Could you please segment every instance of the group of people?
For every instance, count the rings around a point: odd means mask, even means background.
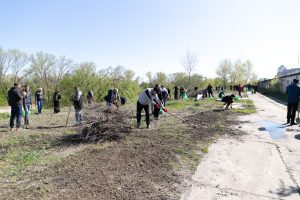
[[[163,86],[157,84],[155,87],[146,89],[139,95],[137,103],[137,112],[136,116],[137,120],[137,127],[139,127],[141,123],[141,113],[143,109],[146,114],[146,120],[147,128],[149,128],[150,120],[150,113],[149,111],[150,107],[155,120],[157,120],[161,110],[167,111],[166,107],[168,99],[171,97],[171,91]],[[12,130],[14,126],[14,122],[16,118],[16,130],[20,129],[21,123],[22,109],[24,109],[24,127],[29,128],[30,126],[29,117],[32,104],[32,100],[31,92],[28,85],[25,85],[22,89],[21,84],[15,83],[13,87],[8,92],[8,102],[11,107],[10,128]],[[72,101],[75,111],[76,124],[82,124],[82,115],[83,101],[82,96],[83,94],[78,87],[74,87],[74,95],[69,99]],[[125,104],[125,98],[120,96],[117,88],[109,90],[105,98],[108,108],[111,108],[113,104],[118,109],[120,104]],[[35,103],[37,106],[37,114],[41,114],[43,106],[45,100],[42,87],[35,92]],[[54,113],[60,113],[60,104],[62,97],[58,89],[56,89],[53,96],[53,101]],[[180,98],[184,99],[186,95],[187,91],[182,85],[179,89],[175,84],[174,91],[174,99],[176,100]],[[233,101],[234,95],[222,97],[222,100],[226,105],[227,110]],[[205,90],[207,96],[210,97],[210,96],[214,97],[213,92],[213,88],[210,83]],[[87,94],[88,105],[92,103],[94,99],[94,95],[91,89]],[[195,87],[196,93],[199,87]]]
[[[11,107],[10,124],[10,130],[14,130],[15,122],[16,120],[16,131],[18,131],[21,127],[22,114],[24,117],[24,128],[26,129],[30,128],[30,110],[33,104],[32,101],[32,94],[29,85],[25,85],[23,86],[19,83],[14,83],[14,86],[9,89],[7,97],[8,103]],[[82,97],[82,93],[78,87],[74,87],[74,95],[70,99],[73,103],[75,109],[75,113],[76,123],[81,124],[82,120],[82,110],[83,106]],[[42,110],[45,99],[43,89],[39,88],[35,93],[34,98],[36,107],[37,105],[37,113],[38,115],[42,113]],[[55,91],[53,97],[53,101],[54,113],[60,113],[60,104],[62,97],[57,88]],[[91,104],[93,100],[93,92],[90,90],[87,95],[87,99],[89,104]]]
[[[18,130],[21,126],[21,122],[22,112],[23,110],[24,116],[24,128],[28,129],[29,127],[30,129],[30,120],[29,118],[30,114],[30,110],[32,106],[32,96],[29,85],[25,85],[22,87],[20,83],[15,83],[13,87],[12,86],[8,92],[7,99],[8,97],[8,103],[11,107],[10,125],[10,129],[11,131],[14,127],[14,122],[16,119],[16,130]],[[42,88],[39,88],[35,93],[35,104],[37,105],[38,109],[38,114],[41,114],[42,109],[43,105],[44,97],[43,93]]]

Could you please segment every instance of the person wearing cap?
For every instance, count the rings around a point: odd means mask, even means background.
[[[298,110],[299,100],[300,92],[300,88],[298,85],[299,80],[295,79],[294,79],[292,83],[288,86],[287,85],[286,92],[286,93],[288,96],[287,104],[288,102],[287,109],[287,124],[294,125],[296,125],[295,120],[296,111]]]

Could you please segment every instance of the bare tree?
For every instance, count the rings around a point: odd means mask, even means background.
[[[232,68],[232,62],[228,59],[224,59],[220,64],[216,71],[216,73],[219,77],[221,80],[224,87],[226,87],[227,84],[229,80],[230,75]]]
[[[11,59],[11,66],[10,66],[14,80],[15,82],[19,81],[20,77],[19,76],[20,73],[23,69],[29,62],[29,58],[27,54],[16,49],[11,49],[7,51],[8,57],[12,58]]]
[[[148,78],[149,83],[152,83],[153,79],[152,73],[150,71],[146,73],[146,77]]]
[[[250,60],[246,60],[245,64],[244,62],[245,69],[245,73],[246,83],[251,82],[251,80],[253,73],[253,65],[251,61]]]
[[[31,78],[36,84],[45,89],[45,93],[47,94],[48,101],[50,101],[50,93],[49,91],[52,85],[53,87],[57,84],[53,81],[50,80],[54,80],[53,78],[55,69],[54,68],[56,64],[57,61],[54,55],[48,54],[46,54],[42,52],[39,52],[35,54],[37,55],[32,55],[30,58],[31,63],[30,68],[26,70],[27,76],[30,76]]]
[[[67,59],[65,56],[61,56],[56,62],[54,73],[54,77],[56,84],[56,88],[60,83],[60,82],[63,78],[63,76],[71,72],[76,68],[76,64],[74,64],[74,63],[71,59]]]
[[[195,69],[198,64],[198,56],[195,54],[193,54],[188,51],[187,52],[185,56],[182,60],[182,64],[186,71],[187,71],[188,75],[188,88],[190,91],[190,87],[191,75],[192,73]]]
[[[6,75],[7,73],[10,69],[12,65],[13,61],[13,59],[11,55],[6,52],[1,48],[0,49],[0,85],[1,89],[6,98],[7,98],[7,89],[8,91],[7,83],[7,79]]]

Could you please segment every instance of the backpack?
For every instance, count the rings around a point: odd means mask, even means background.
[[[80,96],[79,100],[74,100],[73,103],[75,109],[82,109],[83,105],[82,96]]]
[[[122,97],[120,97],[121,103],[121,105],[123,105],[127,102],[126,101],[125,97],[120,96]]]

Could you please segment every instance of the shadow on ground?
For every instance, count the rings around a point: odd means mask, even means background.
[[[88,143],[84,141],[81,134],[77,133],[74,134],[70,134],[60,137],[62,138],[57,139],[54,145],[52,146],[68,146],[79,145],[84,143]]]
[[[295,139],[296,139],[300,140],[300,134],[296,134],[298,135],[295,135]]]
[[[280,104],[284,105],[285,107],[287,105],[285,101],[282,100],[272,96],[268,95],[269,94],[260,93],[260,94],[269,98]]]
[[[280,197],[284,197],[291,196],[293,194],[297,194],[297,192],[300,196],[300,191],[298,187],[290,186],[288,188],[284,187],[285,188],[280,188],[276,191],[275,192],[273,191],[269,191],[270,193],[279,195]]]

